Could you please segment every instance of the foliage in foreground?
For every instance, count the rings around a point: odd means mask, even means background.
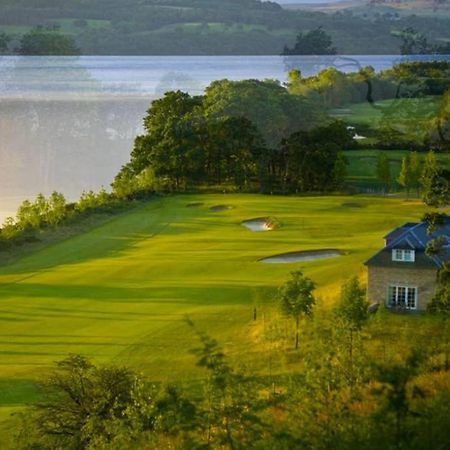
[[[234,367],[216,340],[201,331],[188,319],[188,323],[201,344],[193,352],[197,357],[197,365],[206,370],[201,382],[190,386],[169,386],[155,385],[128,368],[112,366],[98,367],[84,357],[74,355],[59,363],[54,371],[42,384],[42,400],[25,412],[17,448],[26,449],[165,449],[282,449],[293,448],[318,449],[418,449],[445,448],[448,443],[448,419],[450,412],[450,388],[448,380],[448,367],[442,364],[443,347],[438,332],[436,345],[425,346],[412,336],[402,355],[394,348],[381,358],[373,348],[392,344],[392,334],[379,330],[384,317],[369,317],[364,292],[357,279],[353,278],[344,284],[339,303],[333,312],[321,311],[301,330],[307,343],[298,350],[278,345],[276,357],[298,360],[296,369],[284,375],[264,376]],[[285,286],[288,291],[294,281],[311,292],[312,282],[295,273]]]

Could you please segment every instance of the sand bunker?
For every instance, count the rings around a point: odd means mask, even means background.
[[[197,208],[203,206],[203,203],[201,202],[191,202],[193,203],[189,203],[185,206],[188,208]]]
[[[268,217],[260,217],[262,218],[257,218],[244,221],[240,224],[249,230],[253,232],[258,232],[269,231],[273,230],[275,226],[274,225],[273,221]]]
[[[211,207],[210,206],[210,210],[214,212],[218,212],[228,210],[233,209],[233,206],[229,205],[216,205]]]
[[[326,259],[338,257],[345,254],[341,250],[333,249],[325,249],[323,250],[316,250],[304,251],[292,252],[276,255],[261,259],[259,261],[264,263],[279,264],[302,262],[322,259]]]

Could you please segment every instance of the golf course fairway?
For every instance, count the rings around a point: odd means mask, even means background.
[[[183,381],[203,376],[191,351],[198,346],[198,338],[186,318],[220,342],[231,355],[258,354],[258,340],[254,338],[253,310],[257,309],[258,319],[275,309],[274,292],[292,270],[301,270],[317,283],[317,294],[325,307],[334,303],[342,281],[355,274],[365,277],[363,262],[383,245],[383,236],[394,227],[420,218],[426,209],[419,201],[376,197],[286,197],[236,194],[161,196],[88,232],[36,251],[10,265],[0,265],[0,421],[35,398],[34,382],[57,361],[72,353],[83,354],[98,363],[127,364],[154,381]],[[342,257],[291,264],[261,264],[258,259],[287,252],[331,249],[344,251]],[[274,217],[281,226],[269,233],[254,233],[243,227],[242,222],[257,217]],[[226,210],[210,210],[213,205],[230,205]],[[186,205],[199,203],[195,208]]]

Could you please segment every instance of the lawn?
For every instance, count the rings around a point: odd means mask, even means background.
[[[6,420],[10,412],[36,398],[33,382],[58,360],[70,353],[81,353],[100,363],[122,363],[132,366],[154,380],[191,380],[202,376],[190,351],[198,345],[198,338],[186,322],[187,316],[201,329],[220,341],[228,353],[251,363],[259,359],[258,340],[254,340],[253,308],[257,309],[259,321],[273,312],[273,292],[293,269],[300,269],[317,282],[320,301],[326,307],[333,303],[340,283],[352,274],[365,275],[363,262],[383,245],[382,238],[387,231],[406,221],[418,220],[425,209],[419,202],[377,197],[278,197],[274,196],[205,194],[167,197],[154,200],[88,232],[47,247],[0,269],[0,420]],[[295,264],[262,264],[258,259],[283,252],[335,248],[347,252],[343,257]],[[255,233],[240,226],[242,220],[271,215],[282,225],[274,231]],[[210,207],[224,204],[233,208],[214,212]],[[186,207],[192,202],[202,202],[195,207]]]
[[[347,169],[347,183],[352,186],[362,189],[371,189],[382,191],[381,183],[377,180],[376,167],[378,155],[382,150],[372,149],[374,150],[355,150],[345,151],[344,154],[347,159],[348,164]],[[393,183],[392,190],[401,190],[401,187],[395,182],[400,172],[402,159],[410,151],[406,150],[385,150],[390,163],[391,172],[391,176]],[[436,158],[444,169],[450,169],[450,154],[436,153]],[[424,159],[426,154],[420,152],[419,157]]]
[[[356,131],[359,135],[363,135],[367,139],[359,141],[362,144],[375,144],[382,141],[383,136],[379,133],[385,133],[387,127],[407,141],[422,143],[428,129],[430,120],[434,117],[439,106],[440,97],[430,97],[419,98],[404,98],[380,101],[373,104],[366,102],[347,105],[343,108],[332,109],[330,112],[334,117],[344,120],[347,124],[355,127]]]

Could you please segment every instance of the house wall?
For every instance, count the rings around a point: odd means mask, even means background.
[[[388,289],[389,285],[401,285],[414,287],[418,288],[417,310],[425,310],[428,302],[432,297],[437,285],[437,271],[432,269],[415,269],[411,268],[407,269],[379,267],[375,266],[368,266],[368,298],[371,303],[377,302],[386,304],[388,295]]]

